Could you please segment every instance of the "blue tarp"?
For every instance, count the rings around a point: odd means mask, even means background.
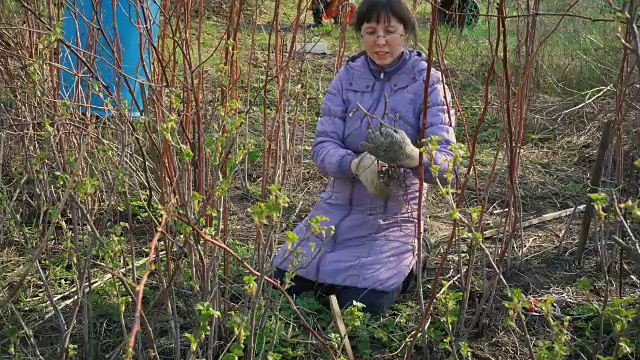
[[[67,0],[62,26],[63,33],[62,37],[70,44],[76,53],[62,43],[60,62],[62,66],[60,97],[72,104],[79,104],[82,112],[87,112],[86,103],[90,104],[92,113],[102,116],[110,116],[117,107],[127,106],[130,114],[134,117],[140,117],[143,108],[141,87],[148,81],[144,66],[151,73],[150,63],[153,53],[152,43],[156,43],[158,28],[159,7],[156,0]],[[96,76],[80,60],[77,53],[88,62]],[[90,102],[86,100],[89,90],[92,90]],[[78,89],[82,89],[80,95],[76,94]]]

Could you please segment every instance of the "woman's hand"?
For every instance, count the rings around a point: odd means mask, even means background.
[[[382,176],[382,171],[389,165],[377,159],[372,155],[366,152],[365,152],[352,161],[351,166],[351,170],[354,175],[361,180],[365,187],[367,188],[368,192],[380,198],[386,198],[391,192],[391,188],[384,184]]]
[[[396,165],[407,168],[414,168],[418,166],[420,153],[419,149],[413,145],[404,131],[384,125],[379,132],[374,132],[369,129],[367,141],[361,143],[362,150],[367,152],[374,156],[378,159],[388,164]]]

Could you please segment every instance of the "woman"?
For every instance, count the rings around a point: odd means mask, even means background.
[[[292,271],[294,285],[288,290],[292,295],[315,289],[316,284],[336,294],[341,308],[350,305],[355,300],[365,305],[364,311],[377,314],[390,307],[409,283],[417,257],[419,170],[419,157],[423,156],[425,182],[436,183],[430,167],[432,163],[442,167],[438,177],[444,184],[452,153],[448,147],[456,142],[454,133],[455,119],[450,103],[450,96],[438,71],[431,70],[428,89],[427,123],[424,138],[439,136],[438,147],[434,158],[418,150],[427,67],[425,54],[406,48],[406,38],[415,35],[416,26],[411,12],[402,0],[363,0],[357,9],[354,27],[362,40],[364,51],[348,59],[331,83],[324,99],[312,149],[312,158],[320,171],[331,177],[326,190],[305,220],[294,229],[298,241],[283,245],[274,260],[276,278],[283,280],[287,271]],[[383,181],[378,173],[386,168],[396,168],[395,181]]]

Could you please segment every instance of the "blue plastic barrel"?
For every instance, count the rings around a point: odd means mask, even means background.
[[[78,105],[81,112],[86,113],[88,103],[92,113],[101,116],[109,116],[124,106],[133,117],[139,117],[143,111],[142,88],[148,80],[147,72],[151,75],[152,44],[156,43],[158,28],[159,0],[67,0],[62,26],[62,36],[71,46],[74,51],[62,43],[60,62],[62,66],[60,90],[61,99],[72,105]],[[93,72],[81,61],[80,56],[87,61]]]

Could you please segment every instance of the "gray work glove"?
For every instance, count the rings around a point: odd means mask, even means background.
[[[374,132],[369,129],[367,141],[361,143],[362,150],[366,151],[381,161],[391,165],[396,165],[407,168],[416,168],[419,164],[420,150],[413,145],[404,131],[384,125],[379,132]]]
[[[359,178],[370,193],[380,198],[386,198],[391,192],[391,188],[384,184],[383,180],[380,174],[380,170],[387,166],[384,162],[380,161],[371,154],[364,152],[351,162],[351,170],[354,175]]]

